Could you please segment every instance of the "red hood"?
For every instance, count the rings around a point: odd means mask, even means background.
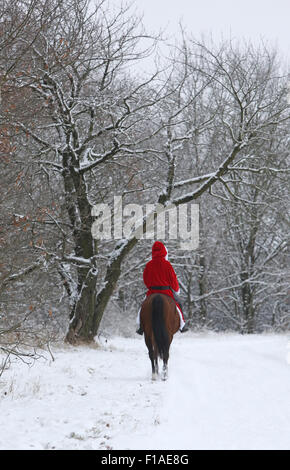
[[[152,249],[152,258],[161,257],[166,257],[167,253],[167,250],[165,246],[161,242],[157,241],[153,244]]]

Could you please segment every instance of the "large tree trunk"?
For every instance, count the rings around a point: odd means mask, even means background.
[[[95,328],[94,327],[94,318],[96,306],[96,289],[97,283],[96,272],[94,268],[91,268],[86,271],[81,289],[78,295],[78,298],[71,312],[69,328],[65,339],[70,343],[74,343],[77,341],[91,341],[94,335]]]
[[[63,161],[65,170],[63,174],[67,210],[71,224],[73,228],[72,234],[75,244],[75,254],[80,263],[77,266],[77,293],[73,293],[75,299],[70,316],[70,323],[68,332],[66,336],[67,341],[73,343],[76,339],[83,340],[91,339],[93,335],[93,324],[96,305],[97,271],[95,263],[96,245],[91,232],[92,225],[91,206],[88,199],[86,186],[83,175],[76,171],[76,163],[73,159],[73,155],[63,154]]]

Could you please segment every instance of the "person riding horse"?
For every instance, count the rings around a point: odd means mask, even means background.
[[[176,309],[180,318],[180,331],[184,332],[188,331],[188,327],[185,322],[182,310],[183,310],[180,299],[178,296],[180,290],[176,274],[171,264],[168,260],[168,253],[166,248],[163,243],[156,241],[152,247],[152,259],[146,265],[143,274],[144,285],[148,288],[146,295],[147,296],[158,293],[167,295],[174,299],[176,305]],[[143,330],[140,324],[140,310],[137,319],[138,328],[136,332],[141,335],[143,334]]]

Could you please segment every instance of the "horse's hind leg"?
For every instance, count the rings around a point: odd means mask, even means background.
[[[155,357],[154,363],[155,369],[155,376],[157,377],[159,373],[158,366],[158,357]]]
[[[161,378],[162,378],[163,381],[166,381],[168,377],[168,367],[167,363],[163,363],[162,374]]]
[[[152,380],[157,380],[158,376],[158,358],[154,358],[153,356],[152,360],[150,357],[151,361],[152,367]]]
[[[156,380],[158,376],[158,358],[155,356],[153,348],[151,347],[149,350],[149,356],[151,361],[152,369],[152,380]]]
[[[168,367],[169,351],[164,354],[163,359],[162,375],[161,377],[163,381],[167,380],[168,376]]]

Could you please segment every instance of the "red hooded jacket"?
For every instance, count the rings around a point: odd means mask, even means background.
[[[167,251],[162,242],[156,241],[152,247],[152,260],[147,263],[144,270],[143,275],[144,283],[148,289],[146,294],[147,296],[154,293],[160,293],[165,294],[173,298],[175,298],[171,290],[153,290],[149,287],[160,286],[167,286],[171,287],[175,292],[179,291],[179,286],[176,274],[172,266],[167,259],[166,261]]]

